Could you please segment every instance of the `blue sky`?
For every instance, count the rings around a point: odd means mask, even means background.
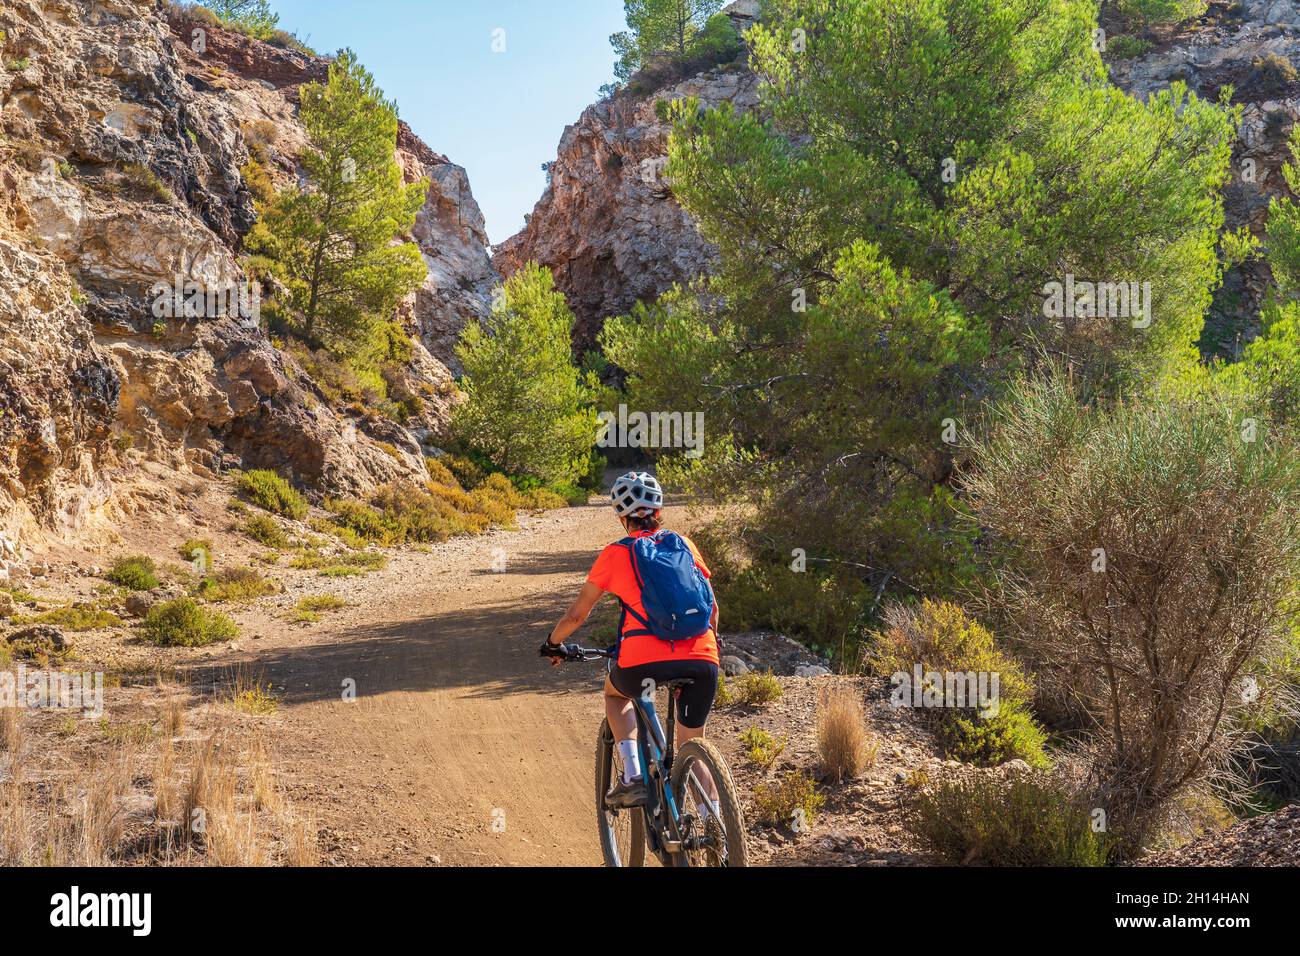
[[[323,54],[351,46],[397,106],[401,116],[431,148],[467,169],[474,194],[484,211],[491,241],[497,244],[518,231],[545,187],[541,164],[552,160],[563,129],[596,99],[599,86],[612,80],[614,57],[608,37],[624,27],[622,0],[271,0],[283,28],[294,32]],[[493,30],[504,29],[505,53],[493,53]]]

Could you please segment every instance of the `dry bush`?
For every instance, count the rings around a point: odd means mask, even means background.
[[[860,696],[852,685],[841,684],[824,688],[819,695],[816,730],[817,745],[822,768],[828,782],[839,783],[856,778],[875,761],[878,743],[867,730],[865,716]]]
[[[18,707],[0,707],[0,750],[15,755],[19,752],[22,740],[21,713]]]
[[[263,739],[259,736],[255,738],[251,749],[246,759],[254,804],[258,810],[278,811],[282,804],[282,800],[275,781],[274,772],[269,759]]]
[[[179,737],[184,731],[186,716],[185,700],[176,694],[168,697],[163,706],[162,723],[165,738],[172,738]]]
[[[34,834],[34,816],[19,770],[20,765],[15,763],[13,771],[7,780],[0,784],[0,866],[8,867],[32,864],[34,860],[36,842]]]
[[[155,758],[153,777],[153,786],[155,798],[155,815],[157,822],[161,824],[173,822],[180,807],[179,795],[173,778],[175,765],[175,749],[170,735],[164,735]]]
[[[278,708],[279,700],[274,693],[271,683],[263,679],[264,675],[254,670],[247,662],[242,662],[227,673],[227,693],[226,702],[237,709],[250,714],[260,716],[267,716],[275,713]]]
[[[74,852],[73,860],[77,865],[92,866],[108,863],[114,850],[122,843],[126,825],[125,797],[133,790],[134,768],[137,752],[132,747],[121,747],[91,766],[86,787],[77,799],[70,844]]]
[[[317,842],[317,829],[313,821],[294,813],[287,813],[281,816],[281,825],[284,835],[284,864],[293,867],[315,867],[320,865],[320,857]]]
[[[214,736],[208,739],[196,753],[182,801],[182,830],[189,844],[201,847],[207,864],[218,866],[263,866],[268,862],[258,831],[258,819],[254,807],[243,813],[239,809],[239,782],[237,770],[239,755],[229,740],[221,740]]]
[[[1107,409],[1088,408],[1059,376],[1021,386],[994,412],[989,438],[977,444],[968,490],[1002,572],[988,602],[1034,667],[1040,691],[1076,720],[1086,735],[1097,805],[1106,809],[1121,857],[1135,855],[1157,830],[1177,798],[1198,782],[1223,782],[1234,756],[1247,746],[1252,716],[1285,696],[1281,680],[1300,573],[1300,466],[1281,429],[1262,422],[1248,439],[1241,423],[1261,413],[1211,392],[1195,402],[1165,399],[1133,401]]]

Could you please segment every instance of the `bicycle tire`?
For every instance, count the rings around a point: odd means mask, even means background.
[[[743,867],[748,865],[747,841],[743,815],[737,789],[728,767],[719,750],[709,741],[699,738],[682,743],[674,759],[671,784],[679,809],[687,807],[685,783],[688,771],[698,761],[708,767],[718,794],[718,823],[725,840],[725,863],[691,863],[683,852],[679,865],[721,865]]]
[[[604,799],[617,769],[614,740],[607,721],[602,721],[597,740],[595,776],[595,792],[597,824],[604,864],[608,867],[641,867],[645,865],[646,843],[644,830],[646,817],[641,809],[609,810],[604,806]]]

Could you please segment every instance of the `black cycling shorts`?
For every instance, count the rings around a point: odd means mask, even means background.
[[[684,728],[697,729],[704,726],[715,698],[719,672],[718,666],[708,661],[695,659],[678,661],[658,661],[626,668],[615,665],[608,675],[615,689],[628,698],[638,698],[644,693],[647,678],[658,684],[677,679],[691,679],[693,683],[681,689],[678,698],[677,720]]]

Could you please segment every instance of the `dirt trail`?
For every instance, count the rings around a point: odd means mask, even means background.
[[[536,646],[576,593],[599,547],[615,539],[618,529],[606,507],[591,504],[526,519],[524,531],[464,540],[419,556],[386,573],[386,588],[356,617],[366,622],[259,656],[259,664],[284,698],[283,725],[276,735],[281,768],[295,803],[314,815],[336,860],[359,864],[598,865],[592,787],[594,742],[601,714],[601,668],[594,665],[551,668],[538,658]],[[343,684],[355,680],[356,702],[342,701]]]

